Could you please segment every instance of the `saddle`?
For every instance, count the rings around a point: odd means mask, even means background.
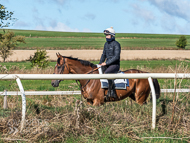
[[[129,80],[127,79],[115,79],[114,81],[115,89],[127,89],[125,88],[129,86]],[[107,89],[108,87],[108,80],[106,79],[100,79],[101,84],[101,88]],[[99,73],[99,74],[103,74],[102,67],[98,69]],[[116,73],[117,74],[124,74],[124,72],[118,71],[120,72]],[[100,65],[98,65],[96,66],[100,67]]]

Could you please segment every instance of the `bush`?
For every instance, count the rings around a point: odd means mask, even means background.
[[[179,40],[176,41],[176,45],[178,48],[182,48],[185,49],[185,47],[187,44],[187,40],[185,36],[183,35],[181,36],[180,36]]]
[[[23,36],[15,36],[14,32],[9,32],[9,30],[6,34],[5,32],[4,30],[4,34],[0,34],[0,55],[3,59],[4,63],[6,59],[11,55],[12,55],[12,50],[16,48],[18,46],[18,42],[23,43],[25,43],[25,37]]]
[[[47,56],[47,54],[46,50],[41,50],[37,49],[37,52],[35,52],[34,56],[30,56],[30,62],[33,64],[30,66],[34,67],[45,68],[49,66],[49,62],[51,61],[48,60],[49,56]]]

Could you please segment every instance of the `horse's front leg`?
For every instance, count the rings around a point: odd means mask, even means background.
[[[93,102],[93,106],[99,106],[103,104],[104,104],[104,89],[100,89],[98,93],[94,99]]]
[[[93,100],[93,106],[98,106],[102,105],[99,99],[97,99],[97,98]]]

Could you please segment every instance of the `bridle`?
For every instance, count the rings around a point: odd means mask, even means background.
[[[91,80],[89,79],[85,84],[84,86],[81,85],[79,81],[80,80],[75,80],[79,87],[80,87],[81,91],[85,92],[84,91],[84,89],[89,82]],[[65,63],[65,58],[63,58],[63,63],[62,68],[60,73],[62,73],[62,71],[64,71],[65,66],[69,72],[69,69],[67,65]],[[88,74],[92,73],[100,68],[101,67],[98,67],[94,69],[92,67],[92,70],[84,74]],[[58,80],[60,82],[64,80]],[[55,74],[55,73],[54,72],[54,74]],[[78,82],[79,82],[79,83],[78,84]]]
[[[61,68],[61,72],[59,73],[62,73],[63,72],[65,67],[66,67],[69,72],[69,69],[65,63],[65,58],[63,58],[63,64]],[[60,82],[64,80],[58,80]],[[54,72],[53,74],[55,74]]]

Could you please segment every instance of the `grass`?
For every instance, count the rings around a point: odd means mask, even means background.
[[[15,106],[10,106],[9,112],[3,110],[4,119],[0,124],[0,133],[3,133],[1,138],[20,139],[27,140],[31,142],[103,142],[156,142],[183,142],[185,143],[190,141],[189,134],[190,127],[189,122],[190,115],[189,112],[189,94],[182,94],[176,102],[175,111],[174,122],[171,123],[172,107],[172,101],[170,96],[165,97],[163,94],[157,102],[157,124],[155,130],[151,130],[152,102],[150,102],[146,105],[141,106],[133,102],[128,98],[118,102],[108,103],[103,106],[97,107],[88,106],[84,101],[81,105],[78,100],[81,96],[31,96],[27,96],[27,107],[26,120],[30,121],[27,125],[23,132],[25,134],[16,133],[16,136],[6,134],[6,129],[11,126],[5,121],[14,119],[14,121],[11,125],[19,129],[20,124],[16,124],[19,122],[21,116],[20,112],[21,108],[21,100],[19,96],[9,99],[9,103],[11,103]],[[30,122],[38,119],[41,121],[40,125]],[[33,132],[38,127],[37,133]],[[44,121],[48,122],[48,124],[44,124]],[[185,95],[186,99],[183,99]]]
[[[103,33],[94,33],[76,32],[64,32],[46,31],[28,30],[19,30],[9,29],[5,29],[5,31],[12,31],[16,34],[14,35],[19,35],[27,37],[100,37],[104,38],[105,37]],[[119,38],[123,38],[127,37],[132,38],[150,38],[148,39],[154,38],[171,39],[179,38],[180,35],[168,34],[151,34],[133,33],[116,33],[117,37]],[[190,35],[185,35],[189,40],[190,36]],[[0,33],[3,33],[3,29],[0,29]]]
[[[51,38],[48,37],[44,38],[26,38],[26,44],[23,43],[19,44],[19,48],[16,49],[21,49],[25,50],[26,49],[30,49],[45,48],[46,50],[51,49],[51,50],[55,49],[60,50],[73,49],[95,49],[102,50],[104,46],[105,40],[105,38],[84,38],[80,37],[68,38],[59,38],[61,37]],[[116,39],[121,45],[122,49],[131,49],[129,50],[138,49],[177,49],[177,47],[175,45],[175,43],[176,39],[169,39],[171,40],[165,39],[122,39],[116,38]],[[186,46],[186,50],[190,48],[190,46]]]
[[[60,32],[46,31],[14,30],[10,30],[16,33],[14,34],[17,35],[21,35],[26,37],[26,44],[21,43],[17,48],[18,49],[24,49],[22,50],[30,49],[45,48],[46,50],[49,49],[66,49],[103,49],[103,48],[105,41],[105,36],[101,33],[88,33],[66,32]],[[157,49],[157,50],[161,49],[165,50],[170,49],[177,50],[177,48],[175,45],[175,41],[181,36],[179,35],[155,34],[139,34],[123,33],[120,33],[116,34],[116,40],[121,43],[121,45],[122,49],[131,50],[144,50]],[[187,41],[190,40],[190,35],[186,35]],[[190,45],[186,45],[186,49],[190,49]],[[0,33],[3,33],[3,28],[2,30],[1,28]]]
[[[180,69],[185,69],[185,68],[190,66],[190,61],[188,60],[183,61],[175,60],[139,60],[137,61],[121,61],[121,70],[133,69],[137,69],[149,72],[167,72],[165,73],[171,72],[171,73],[175,71],[175,68],[176,64],[179,69],[178,73],[181,72],[188,72]],[[37,91],[54,91],[59,90],[57,91],[72,90],[79,90],[79,89],[75,81],[71,80],[66,80],[62,82],[58,88],[53,88],[51,85],[51,81],[49,80],[22,80],[22,83],[26,91],[34,90]],[[6,62],[4,63],[0,63],[1,67],[0,68],[1,73],[26,73],[30,74],[31,73],[35,74],[38,73],[44,74],[44,73],[48,74],[52,74],[54,69],[54,64],[55,66],[56,62],[50,62],[50,67],[45,70],[41,70],[33,68],[32,70],[30,62]],[[18,90],[18,87],[16,81],[12,80],[2,80],[0,83],[0,91],[2,91],[6,90],[11,91]],[[167,79],[159,79],[159,83],[163,84],[164,86],[167,82],[168,83],[167,85],[171,85],[163,88],[172,88],[173,84],[169,84],[173,82],[173,80]],[[188,80],[183,80],[183,82],[181,83],[184,88],[188,88],[184,85],[190,84]],[[3,66],[6,66],[7,70],[6,72],[4,71]],[[92,61],[92,63],[96,64],[99,62],[97,61]],[[177,82],[180,83],[180,80]]]

